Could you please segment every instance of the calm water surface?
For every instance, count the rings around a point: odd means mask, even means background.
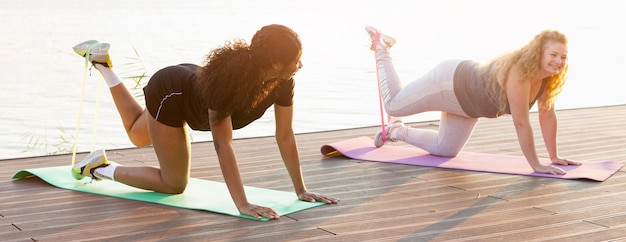
[[[297,1],[279,0],[269,1],[223,0],[219,1],[111,0],[105,2],[72,0],[56,1],[36,0],[0,1],[1,31],[0,44],[0,159],[70,152],[78,119],[83,76],[83,61],[71,51],[71,46],[84,40],[93,39],[111,43],[111,54],[119,76],[149,75],[166,66],[185,62],[200,64],[205,54],[215,47],[233,38],[250,39],[253,33],[263,25],[277,23],[288,25],[300,34],[304,45],[303,62],[305,67],[297,74],[295,128],[296,133],[341,129],[375,125],[379,122],[377,91],[373,55],[368,49],[369,39],[362,27],[372,25],[399,39],[393,53],[399,75],[407,82],[414,79],[441,61],[452,58],[484,61],[525,44],[538,32],[547,28],[559,29],[570,37],[569,51],[570,65],[569,80],[557,103],[559,109],[625,104],[623,71],[626,37],[626,1],[599,1],[535,0],[527,1],[475,0],[412,1],[410,6],[404,1],[341,0]],[[87,78],[78,138],[79,151],[88,151],[94,148],[112,148],[132,147],[126,136],[110,96],[96,70]],[[248,127],[234,133],[236,138],[272,135],[274,130],[271,109],[266,116]],[[407,117],[408,122],[438,119],[438,112]],[[192,132],[193,141],[210,140],[210,133]],[[124,79],[128,87],[134,86],[132,79]]]

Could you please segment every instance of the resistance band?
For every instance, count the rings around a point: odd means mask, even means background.
[[[83,77],[82,88],[80,97],[78,114],[73,146],[72,151],[72,157],[71,162],[72,168],[75,164],[78,142],[78,136],[80,128],[80,123],[81,119],[84,100],[85,91],[88,68],[90,63],[89,60],[91,49],[99,44],[98,42],[87,47],[85,53],[85,57],[84,72]],[[93,149],[97,127],[97,116],[94,121],[93,133],[92,142],[92,149]],[[96,103],[97,107],[96,112],[96,116],[98,112],[99,102],[100,97],[96,99],[98,99]],[[98,81],[98,93],[100,93],[100,84]]]
[[[379,67],[377,59],[376,59],[379,41],[381,35],[378,31],[372,40],[374,48],[374,54],[376,66],[376,73],[378,86],[379,106],[381,122],[382,138],[385,143],[388,140],[386,132],[385,123],[383,103],[382,96],[381,88],[380,87],[381,85],[379,73]]]

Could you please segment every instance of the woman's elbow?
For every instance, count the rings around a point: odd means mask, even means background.
[[[278,143],[283,143],[288,142],[295,139],[294,137],[294,133],[292,132],[282,131],[281,133],[280,131],[275,133],[275,138]]]
[[[557,118],[556,113],[552,110],[545,110],[541,111],[541,109],[538,113],[538,116],[540,120],[545,121],[553,121],[557,120]]]
[[[530,127],[530,123],[529,119],[519,118],[513,118],[512,122],[514,127],[517,129],[525,128],[526,127]]]

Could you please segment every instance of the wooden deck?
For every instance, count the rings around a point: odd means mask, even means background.
[[[62,155],[0,160],[0,241],[9,241],[283,241],[521,241],[615,241],[626,238],[626,173],[619,171],[604,182],[530,177],[357,161],[339,157],[322,157],[320,147],[325,144],[360,136],[372,136],[379,127],[367,127],[353,129],[297,135],[301,154],[304,177],[309,190],[335,196],[342,200],[339,204],[318,207],[283,217],[278,221],[261,222],[201,211],[181,209],[148,203],[70,191],[54,187],[37,178],[12,181],[11,176],[20,169],[64,165],[69,164],[72,155]],[[561,156],[582,161],[599,161],[608,160],[626,162],[626,105],[559,111],[559,142]],[[272,137],[234,140],[245,185],[291,191],[291,184]],[[464,151],[521,155],[509,115],[498,119],[484,119],[480,121]],[[223,181],[212,143],[193,143],[191,176],[204,179]],[[158,165],[151,148],[109,150],[109,158],[125,165]],[[546,156],[538,125],[534,121],[539,155]],[[437,122],[421,122],[411,126],[437,128]]]

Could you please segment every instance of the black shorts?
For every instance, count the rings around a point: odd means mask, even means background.
[[[193,103],[189,101],[192,96],[193,76],[197,66],[190,64],[181,64],[183,65],[172,66],[164,68],[156,72],[150,79],[148,83],[143,89],[145,98],[146,108],[155,120],[168,126],[175,127],[183,127],[186,122],[186,118],[188,110]]]

